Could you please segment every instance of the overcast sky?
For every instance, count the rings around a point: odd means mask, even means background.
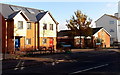
[[[79,10],[80,10],[89,17],[93,20],[93,22],[99,18],[104,14],[107,14],[114,15],[114,13],[117,13],[118,9],[117,2],[1,2],[4,3],[10,4],[17,5],[25,7],[29,7],[33,8],[42,9],[48,11],[50,11],[53,16],[56,20],[57,21],[59,22],[59,30],[63,30],[67,29],[66,24],[65,26],[66,20],[69,20],[70,19],[73,14],[74,16],[74,11]]]

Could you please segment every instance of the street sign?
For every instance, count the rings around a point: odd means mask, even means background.
[[[96,45],[101,45],[101,43],[96,43]]]

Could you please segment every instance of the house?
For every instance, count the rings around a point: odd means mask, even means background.
[[[102,40],[100,43],[102,47],[110,47],[110,37],[111,35],[102,27],[98,27],[100,28],[92,28],[92,38],[89,36],[85,38],[85,36],[83,35],[81,35],[81,47],[84,48],[88,47],[91,48],[96,46],[97,41],[95,40],[100,39]],[[62,31],[58,32],[58,38],[57,36],[58,43],[65,42],[70,44],[73,45],[73,48],[78,48],[80,45],[80,36],[78,35],[76,35],[72,37],[71,31],[72,32],[71,30],[60,30]],[[86,44],[84,43],[87,42]]]
[[[99,39],[101,42],[102,47],[110,47],[110,37],[111,35],[102,27],[98,27],[100,28],[92,28],[93,30],[93,42],[94,44],[92,45],[94,45],[99,42],[96,41]]]
[[[5,35],[6,31],[4,31],[6,27],[5,24],[5,20],[3,16],[2,16],[0,12],[0,21],[3,21],[1,22],[0,23],[0,49],[1,53],[5,51],[6,42],[5,44],[6,41],[5,40],[6,36]],[[2,25],[3,25],[3,26],[2,27]]]
[[[1,9],[0,12],[3,17],[3,19],[1,21],[4,20],[5,21],[3,25],[2,23],[2,26],[5,26],[4,33],[6,38],[4,39],[3,37],[2,39],[6,45],[5,46],[5,51],[3,52],[9,52],[9,53],[17,51],[21,51],[36,50],[40,50],[42,46],[43,47],[49,48],[50,47],[55,49],[53,50],[56,50],[56,46],[57,40],[56,42],[57,32],[57,27],[58,23],[53,17],[49,11],[47,11],[31,8],[18,6],[6,4],[1,4],[0,2],[0,6],[2,7],[2,11]]]
[[[118,17],[118,13],[115,13],[114,17],[113,15],[103,14],[105,15],[101,16],[97,21],[96,19],[96,26],[98,27],[102,27],[106,29],[109,34],[110,32],[111,38],[110,39],[111,45],[115,42],[120,42],[120,24],[119,23],[120,19]]]

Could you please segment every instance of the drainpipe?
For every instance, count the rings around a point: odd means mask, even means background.
[[[36,50],[36,22],[35,24],[35,28],[34,33],[35,31],[34,36],[34,46],[35,48],[34,49]]]
[[[37,34],[38,38],[37,36],[38,40],[38,51],[39,49],[39,44],[40,46],[39,42],[40,38],[39,40],[39,32],[40,30],[39,25],[39,21],[38,24],[37,28],[38,28]]]

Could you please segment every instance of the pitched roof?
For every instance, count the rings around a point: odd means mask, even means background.
[[[96,33],[102,29],[109,35],[112,36],[108,33],[110,32],[105,31],[107,30],[102,27],[97,27],[99,28],[92,28],[93,30],[93,34],[92,35],[96,34]]]
[[[21,11],[16,11],[18,12],[15,12],[8,16],[8,19],[12,19]]]
[[[106,14],[108,16],[116,19],[120,19],[118,17],[111,15]]]
[[[71,32],[70,34],[71,30],[60,30],[62,31],[58,32],[58,37],[69,36],[71,36]],[[92,28],[92,32],[93,30],[92,35],[93,35],[99,31],[99,30],[103,28],[104,27],[100,27],[96,28]],[[81,36],[85,36],[83,35],[85,34],[81,35]],[[108,32],[107,33],[110,35]],[[105,29],[104,28],[104,30],[105,30]]]
[[[107,16],[111,17],[117,20],[120,20],[120,18],[117,17],[112,15],[104,14],[104,15],[100,17],[100,18],[95,21],[95,22],[102,18],[102,17],[106,15]]]
[[[36,17],[38,21],[48,12],[41,12],[43,13],[39,13]]]
[[[28,20],[35,22],[41,19],[41,17],[43,17],[45,15],[46,11],[32,8],[24,7],[12,5],[0,3],[0,8],[1,6],[2,10],[0,10],[1,14],[5,17],[3,18],[10,19],[8,18],[13,18],[19,11],[20,10],[23,10],[21,11],[25,13],[24,14],[30,19]],[[19,8],[19,10],[17,11],[14,10],[13,7],[18,8]],[[34,13],[29,12],[31,11]]]
[[[99,27],[97,28],[92,28],[93,32],[92,35],[93,35],[98,32],[101,28],[102,28],[104,27]]]
[[[58,32],[58,37],[69,36],[71,36],[70,32],[72,31],[70,30],[62,30]]]

